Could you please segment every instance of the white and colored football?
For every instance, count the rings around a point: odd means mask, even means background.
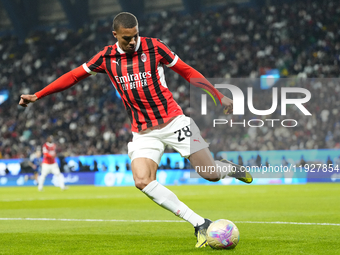
[[[210,247],[214,249],[231,249],[235,248],[239,241],[240,237],[239,231],[236,225],[232,222],[228,220],[224,219],[214,221],[208,228],[207,231],[207,241]]]

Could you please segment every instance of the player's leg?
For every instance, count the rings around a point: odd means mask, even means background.
[[[158,166],[157,163],[152,160],[148,158],[136,158],[132,161],[131,165],[135,186],[142,191],[148,184],[155,180],[156,180],[156,175]]]
[[[217,181],[221,179],[221,174],[217,171],[216,167],[216,163],[213,158],[208,148],[204,148],[200,150],[191,154],[188,158],[195,171],[203,178],[210,181]]]
[[[178,117],[169,125],[165,128],[169,129],[168,135],[164,139],[165,142],[170,145],[184,157],[188,158],[196,171],[200,176],[207,180],[215,182],[221,179],[221,175],[216,169],[216,163],[213,158],[208,148],[209,145],[202,137],[199,129],[195,123],[195,122],[190,118],[183,115]]]
[[[132,162],[131,167],[136,187],[144,193],[157,204],[170,211],[176,215],[189,222],[195,227],[203,225],[206,221],[205,219],[192,211],[189,207],[179,200],[175,194],[156,180],[157,169],[164,151],[164,145],[159,139],[162,135],[162,130],[155,130],[144,134],[140,134],[134,133],[133,141],[128,144],[129,156]],[[196,247],[202,247],[206,246],[206,240],[204,240],[196,245]]]
[[[134,158],[131,165],[134,180],[136,187],[144,193],[157,204],[170,211],[179,217],[185,220],[190,223],[196,228],[198,233],[198,227],[204,225],[210,226],[210,221],[200,216],[191,210],[187,205],[180,201],[176,195],[171,191],[156,180],[156,175],[158,164],[152,160],[148,158]],[[206,239],[205,239],[199,241],[196,245],[196,247],[202,247],[206,246]]]
[[[41,174],[39,178],[38,185],[38,189],[40,192],[43,188],[43,184],[44,186],[45,179],[49,172],[49,165],[45,163],[42,163],[41,168]]]
[[[59,186],[63,191],[65,188],[64,181],[64,177],[62,173],[60,171],[59,167],[57,163],[55,163],[51,165],[51,170],[54,175],[59,179]]]
[[[134,180],[137,188],[139,189],[155,202],[164,208],[172,212],[177,216],[189,222],[194,226],[200,225],[205,222],[203,218],[195,213],[187,206],[182,202],[181,202],[175,194],[156,180],[156,175],[158,164],[152,160],[148,158],[137,158],[132,161],[131,166]]]
[[[246,167],[238,165],[224,159],[218,161],[213,159],[209,149],[208,148],[204,148],[192,154],[188,157],[195,171],[202,177],[210,181],[217,181],[221,179],[232,177],[246,183],[252,183],[253,179],[250,173],[246,171]]]

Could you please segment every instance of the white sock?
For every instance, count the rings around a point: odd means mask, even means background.
[[[142,191],[150,198],[159,205],[168,210],[172,212],[176,215],[192,224],[194,227],[202,224],[205,222],[204,218],[200,216],[194,212],[186,205],[178,199],[176,195],[171,191],[155,180],[147,185]]]
[[[38,180],[38,189],[41,190],[42,190],[46,176],[42,175],[41,174],[38,178],[39,182]]]
[[[62,189],[66,188],[65,187],[64,181],[64,177],[62,173],[59,173],[59,177],[58,175],[59,179],[59,187]]]
[[[216,166],[216,169],[220,175],[220,179],[229,178],[228,174],[230,171],[232,167],[232,165],[228,163],[219,161],[216,160],[215,162]]]

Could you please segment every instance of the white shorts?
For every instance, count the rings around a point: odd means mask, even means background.
[[[58,164],[56,163],[52,164],[42,163],[41,170],[41,175],[46,176],[49,174],[53,174],[55,175],[60,174],[60,170]]]
[[[188,157],[192,154],[202,149],[209,147],[209,144],[201,137],[200,130],[192,119],[184,115],[178,116],[162,129],[156,129],[152,130],[148,129],[139,133],[133,132],[133,141],[128,143],[128,155],[132,161],[136,158],[149,158],[158,164],[159,164],[166,145],[173,147],[176,151],[180,153],[182,157]]]

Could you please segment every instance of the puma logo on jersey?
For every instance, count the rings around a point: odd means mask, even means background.
[[[116,60],[118,61],[112,60],[112,63],[116,63],[119,67],[119,60],[121,59]]]

